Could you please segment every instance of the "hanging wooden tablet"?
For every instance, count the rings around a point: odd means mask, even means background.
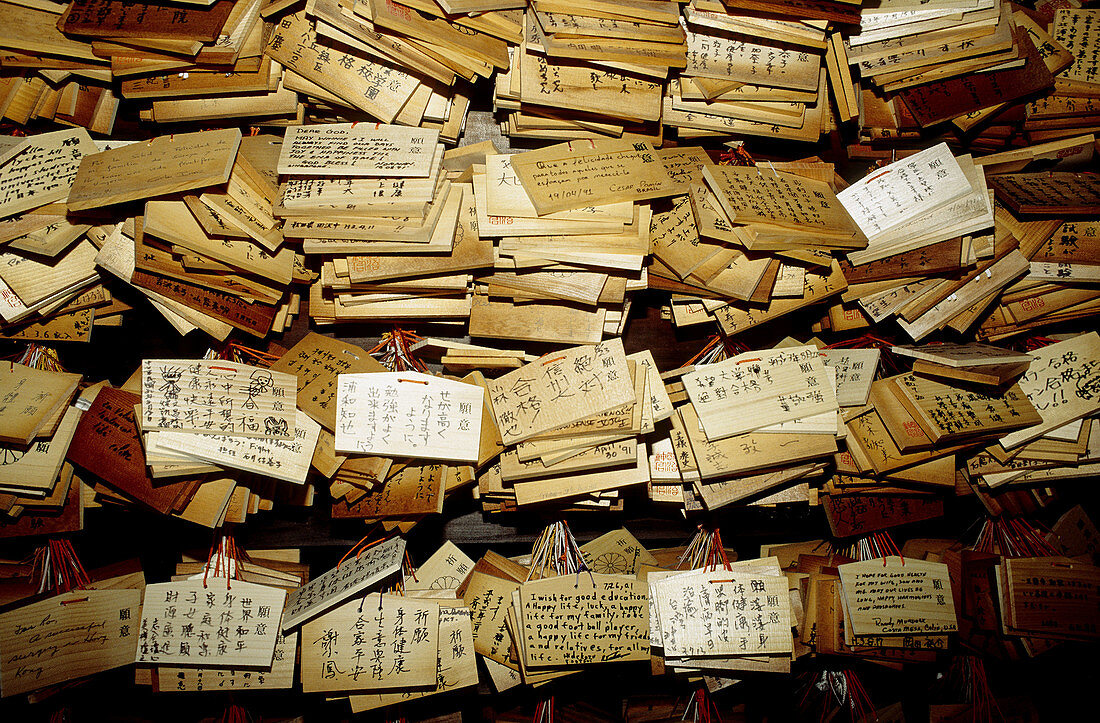
[[[888,495],[829,495],[821,499],[833,536],[844,538],[866,535],[870,533],[918,521],[941,518],[944,512],[944,501],[939,497]]]
[[[5,367],[0,367],[0,442],[15,444],[28,444],[54,415],[70,401],[81,379],[81,375],[43,370],[9,362]]]
[[[910,558],[887,557],[840,565],[838,569],[842,584],[846,624],[853,635],[915,635],[940,634],[958,630],[947,565]]]
[[[440,600],[437,671],[436,688],[423,691],[406,690],[395,693],[385,693],[374,695],[353,695],[349,697],[353,714],[381,707],[449,691],[477,685],[479,681],[477,664],[474,652],[470,609],[458,603]]]
[[[148,585],[145,590],[140,626],[138,630],[139,644],[136,659],[138,663],[167,663],[201,665],[205,667],[266,667],[272,664],[275,643],[287,593],[279,588],[236,580],[212,577],[202,579],[193,579]]]
[[[155,432],[157,449],[166,450],[223,467],[245,471],[304,486],[316,448],[321,428],[319,424],[300,410],[296,410],[290,439],[268,437],[244,437],[235,435],[166,431]]]
[[[121,390],[105,387],[99,391],[90,407],[81,417],[67,452],[67,459],[91,473],[112,487],[164,514],[173,509],[180,497],[190,486],[189,480],[156,485],[149,474],[134,410],[135,405],[140,403],[140,396]]]
[[[552,577],[523,584],[518,592],[523,606],[517,611],[522,630],[526,666],[535,667],[587,665],[599,663],[649,659],[649,619],[647,585],[643,581],[620,575],[585,574],[582,579],[571,576]]]
[[[192,692],[236,690],[285,690],[293,687],[297,660],[298,632],[285,634],[278,632],[276,640],[272,663],[269,667],[253,669],[158,666],[156,690],[160,692]]]
[[[632,143],[624,139],[586,139],[514,155],[510,158],[512,167],[540,215],[613,201],[634,201],[673,195],[680,190],[647,142]]]
[[[838,410],[835,392],[827,377],[825,366],[816,347],[808,346],[765,352],[747,352],[715,364],[702,366],[684,377],[684,384],[708,439],[712,441],[786,421]]]
[[[336,440],[337,452],[376,453],[425,459],[440,459],[473,462],[478,460],[484,392],[481,387],[416,372],[387,372],[368,374],[340,374],[338,378]]]
[[[146,430],[157,429],[228,434],[233,436],[293,439],[297,386],[296,378],[289,374],[222,360],[147,360],[142,363],[142,428]]]
[[[593,346],[582,346],[551,353],[489,383],[488,391],[504,444],[513,444],[579,420],[630,404],[636,399],[621,340],[613,339]]]
[[[344,124],[329,124],[313,126],[293,126],[288,129],[281,148],[278,170],[280,174],[303,175],[382,177],[428,177],[433,154],[438,141],[438,131],[394,125]]]
[[[344,561],[336,567],[313,579],[305,585],[289,593],[285,612],[281,623],[282,629],[287,631],[363,590],[400,570],[405,550],[405,540],[400,537],[395,537],[365,549],[355,557]]]
[[[0,217],[9,216],[57,201],[64,201],[68,195],[82,158],[87,155],[99,152],[86,130],[78,128],[31,136],[5,153],[0,170]]]
[[[716,568],[671,575],[655,583],[656,602],[659,612],[663,648],[667,656],[690,658],[753,655],[790,652],[793,645],[790,599],[786,577],[779,575],[769,575]]]
[[[326,336],[310,332],[275,362],[269,369],[294,375],[298,381],[298,406],[327,429],[335,432],[337,375],[346,373],[387,372],[386,367],[376,361],[363,348]]]
[[[1012,627],[1042,636],[1071,639],[1094,639],[1100,636],[1100,629],[1094,613],[1100,584],[1100,568],[1063,558],[1047,558],[1005,559],[1002,564],[1001,584],[1007,587],[1006,600],[1011,607]]]
[[[223,183],[228,180],[242,136],[238,128],[227,129],[160,136],[147,142],[135,143],[88,156],[82,160],[67,199],[69,211],[79,211]]]
[[[1000,443],[1007,451],[1076,420],[1100,410],[1100,336],[1094,331],[1061,342],[1043,347],[1032,352],[1032,361],[1027,371],[1018,381],[1019,386],[1042,417],[1042,423],[1011,432],[1001,439]]]
[[[13,609],[0,615],[0,686],[4,697],[25,693],[132,663],[138,643],[142,591],[137,589],[76,590]]]
[[[348,602],[306,624],[302,630],[302,687],[305,692],[340,691],[434,687],[436,683],[440,603],[392,595],[371,594]]]

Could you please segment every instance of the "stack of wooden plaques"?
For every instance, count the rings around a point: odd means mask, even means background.
[[[66,3],[4,3],[4,12],[11,22],[5,24],[0,44],[10,55],[4,65],[18,72],[6,74],[5,113],[18,122],[41,118],[111,134],[122,98],[139,102],[143,119],[156,122],[194,121],[240,117],[293,118],[298,109],[297,94],[282,88],[280,67],[264,54],[264,38],[271,29],[261,16],[261,0],[219,0],[181,8],[165,2],[129,3],[112,0],[76,0]]]
[[[83,409],[65,456],[74,466],[82,485],[75,488],[90,507],[105,504],[140,505],[211,528],[230,522],[242,522],[250,515],[278,504],[311,505],[314,486],[305,482],[321,427],[295,407],[296,383],[292,375],[215,358],[211,360],[148,360],[121,389],[99,384],[83,393]]]
[[[682,7],[683,23],[687,33],[688,61],[679,78],[669,82],[663,102],[663,123],[678,130],[680,138],[743,135],[813,142],[835,127],[836,119],[830,108],[828,88],[831,81],[834,94],[839,100],[852,93],[850,76],[844,80],[826,72],[826,50],[832,51],[832,40],[827,31],[830,19],[850,23],[859,10],[831,2],[840,14],[826,12],[824,17],[808,9],[809,3],[749,3],[694,0]]]
[[[247,556],[223,537],[208,558],[184,554],[169,582],[144,585],[140,625],[141,633],[136,655],[135,684],[152,686],[156,692],[287,688],[294,685],[296,634],[283,635],[279,623],[289,591],[296,590],[309,579],[309,567],[300,562],[298,549],[255,550]]]
[[[298,404],[301,411],[319,425],[317,442],[309,465],[323,477],[331,480],[348,458],[336,454],[335,449],[337,377],[342,373],[359,373],[382,372],[387,370],[360,347],[311,332],[270,365],[271,370],[291,375],[296,379]],[[333,499],[339,499],[353,493],[355,486],[334,482],[330,489]],[[361,492],[366,492],[370,487],[366,485]]]
[[[960,628],[957,611],[961,606],[958,589],[942,557],[952,540],[912,540],[898,553],[865,546],[857,561],[829,549],[822,541],[763,546],[779,558],[798,593],[803,618],[796,650],[798,655],[837,655],[860,658],[901,671],[905,665],[934,663],[952,648],[953,633]]]
[[[1053,85],[1051,73],[1065,66],[1069,60],[1060,48],[1053,46],[1038,49],[1051,41],[1045,30],[1022,12],[1013,14],[1011,6],[998,0],[975,2],[947,2],[909,12],[886,3],[874,8],[863,8],[859,32],[851,35],[840,49],[841,61],[857,66],[863,83],[865,103],[870,95],[879,120],[878,135],[889,129],[923,128],[951,119],[964,132],[1008,105]],[[889,104],[880,99],[891,98]]]
[[[673,459],[684,485],[687,506],[712,510],[736,503],[772,504],[781,501],[811,501],[811,492],[806,480],[821,475],[830,457],[837,453],[839,367],[828,366],[817,347],[808,345],[745,353],[714,364],[697,365],[681,378],[689,401],[676,409],[669,434]],[[873,367],[864,371],[868,380],[873,374]]]
[[[1048,173],[1004,173],[990,176],[989,181],[1005,211],[998,210],[998,218],[1003,217],[1009,232],[1020,239],[1020,247],[1029,261],[1026,275],[1008,286],[975,331],[980,339],[995,341],[1004,340],[1055,323],[1088,317],[1095,311],[1099,299],[1092,282],[1097,264],[1094,254],[1095,219],[1100,211],[1100,187],[1091,176],[1066,172]]]
[[[417,4],[417,10],[435,11],[435,18],[422,17],[407,5],[321,1],[301,10],[286,2],[263,3],[259,0],[220,0],[180,8],[164,2],[123,3],[112,0],[76,0],[70,3],[3,4],[11,20],[0,36],[0,46],[5,49],[4,112],[19,123],[41,117],[110,134],[121,99],[138,104],[141,120],[159,123],[252,119],[260,123],[284,125],[309,116],[356,119],[366,112],[372,119],[435,128],[454,143],[462,129],[471,93],[455,84],[491,74],[495,68],[507,68],[507,42],[520,42],[519,13],[494,12],[461,17],[462,31],[451,27],[442,8],[434,3]]]
[[[507,71],[496,74],[493,106],[504,113],[500,130],[511,137],[560,140],[581,139],[595,134],[619,137],[625,132],[643,135],[658,143],[662,135],[662,95],[669,72],[683,68],[687,61],[683,30],[679,26],[678,8],[662,2],[561,2],[542,0],[530,3],[522,16],[523,34],[517,48],[512,48]]]
[[[670,317],[678,327],[713,322],[728,337],[812,305],[827,304],[815,331],[852,332],[894,320],[916,342],[942,330],[998,341],[1042,326],[1091,315],[1098,301],[1093,288],[1092,219],[1100,209],[1100,189],[1091,176],[1072,173],[1047,174],[1014,172],[1058,149],[1023,149],[1015,158],[956,156],[942,143],[873,170],[850,187],[834,177],[831,165],[820,162],[758,165],[753,167],[707,166],[686,197],[675,197],[672,209],[655,214],[651,232],[653,259],[648,270],[650,286],[671,291]],[[784,201],[798,197],[798,206]]]
[[[438,320],[466,319],[470,313],[469,279],[465,271],[491,263],[491,248],[480,243],[472,217],[472,198],[463,184],[452,184],[443,173],[443,148],[437,131],[388,125],[331,124],[316,126],[294,126],[288,131],[279,160],[279,174],[286,176],[278,214],[286,218],[283,232],[289,237],[303,239],[303,252],[323,258],[321,276],[311,287],[311,314],[318,324],[353,321]]]
[[[959,183],[955,199],[936,205],[935,198],[948,193],[947,175],[955,171],[947,155],[940,165],[930,149],[902,159],[871,175],[838,195],[873,239],[867,249],[850,253],[842,268],[849,285],[839,304],[829,309],[828,326],[835,331],[865,328],[894,316],[908,336],[918,341],[946,328],[958,334],[972,334],[983,340],[1000,341],[1047,325],[1092,314],[1097,296],[1088,284],[1092,276],[1091,220],[1099,209],[1093,178],[1072,173],[1013,173],[1048,152],[1045,148],[1025,149],[1014,159],[1001,155],[975,159],[963,155],[954,159],[970,187]],[[906,198],[919,201],[899,210],[898,215],[913,218],[873,232],[887,217],[870,218],[867,203],[887,189],[896,196],[897,173],[910,174],[923,167],[924,183],[936,186],[932,194],[916,185]],[[1091,151],[1091,136],[1085,145]]]
[[[1043,535],[1023,522],[1006,523],[995,518],[987,524],[977,544],[970,547],[948,541],[926,541],[941,549],[934,551],[930,549],[928,559],[940,559],[951,568],[960,642],[992,658],[1008,659],[1039,656],[1071,640],[1088,641],[1096,638],[1095,621],[1082,618],[1098,570],[1094,565],[1096,561],[1080,543],[1096,529],[1079,506],[1066,511],[1055,525],[1056,529]],[[1044,624],[1037,624],[1037,616],[1043,616]],[[1059,551],[1074,556],[1061,558]]]
[[[1029,650],[1038,652],[1069,641],[1091,642],[1100,637],[1100,630],[1092,610],[1096,604],[1097,590],[1100,583],[1100,568],[1069,558],[1053,556],[1041,557],[1003,558],[995,569],[998,594],[994,598],[1000,610],[1003,634],[1018,640]]]
[[[494,689],[500,693],[524,685],[539,686],[551,680],[581,673],[588,665],[647,660],[649,655],[649,604],[645,581],[638,577],[639,571],[658,562],[626,529],[610,532],[579,550],[570,535],[550,535],[559,524],[549,526],[531,555],[508,559],[490,550],[461,578],[456,591],[473,614],[473,647],[487,670]],[[588,569],[580,578],[567,574],[570,558],[582,567],[595,554],[597,570]],[[584,631],[584,620],[600,620],[600,635]],[[566,554],[551,562],[546,560],[547,551],[559,553],[564,549]],[[555,549],[551,543],[556,541],[562,544]]]
[[[88,244],[94,265],[144,294],[182,335],[197,328],[222,341],[236,328],[259,338],[287,328],[300,307],[300,295],[290,292],[291,281],[311,278],[292,249],[284,245],[282,234],[272,214],[278,139],[258,135],[243,142],[239,130],[227,129],[206,133],[173,134],[138,143],[129,143],[84,157],[66,201],[70,218],[102,219],[106,215],[111,222],[91,236],[96,245]]]
[[[135,666],[135,684],[149,686],[157,693],[186,692],[200,692],[210,690],[284,690],[293,687],[296,675],[297,632],[284,633],[277,629],[271,661],[255,667],[247,666],[243,660],[235,665],[215,662],[216,654],[205,655],[207,665],[192,665],[187,661]],[[188,581],[207,574],[205,590],[215,590],[222,597],[236,588],[238,595],[248,593],[253,585],[261,586],[262,594],[270,594],[265,588],[280,589],[288,593],[309,582],[309,566],[301,562],[300,549],[247,550],[243,559],[228,558],[220,547],[211,560],[185,555],[176,565],[173,581]],[[253,628],[249,632],[255,633],[255,625],[277,627],[279,621],[268,611],[261,614],[258,600],[254,606],[248,606],[249,618],[233,622]],[[219,589],[224,583],[225,569],[231,567],[236,577],[224,591]],[[187,603],[189,593],[185,593],[182,602]],[[243,590],[238,582],[244,582],[248,587]]]
[[[831,164],[814,161],[746,166],[705,165],[697,179],[689,182],[688,195],[675,199],[672,210],[655,217],[651,242],[655,259],[651,269],[651,286],[672,291],[671,316],[675,324],[686,326],[714,320],[728,337],[803,308],[829,300],[844,291],[848,283],[834,254],[865,248],[868,242],[863,232],[845,209],[835,192],[844,186]]]
[[[965,460],[965,473],[970,483],[981,489],[1029,488],[1041,484],[1054,484],[1062,480],[1088,478],[1100,473],[1098,440],[1093,437],[1099,401],[1089,380],[1095,377],[1100,338],[1093,332],[1039,348],[1027,355],[1026,370],[1020,375],[1019,366],[1004,353],[989,355],[984,348],[969,348],[959,355],[947,348],[940,357],[935,347],[925,348],[934,366],[939,359],[959,366],[941,366],[937,376],[945,372],[969,383],[989,386],[1008,373],[1010,380],[1018,377],[1016,388],[1024,392],[1038,413],[1039,419],[1000,438],[998,444],[985,447]],[[984,355],[987,365],[976,364]],[[1006,364],[1016,370],[1006,371]]]
[[[508,66],[507,40],[519,42],[518,20],[505,11],[455,19],[458,28],[448,22],[451,18],[437,3],[351,2],[320,0],[301,10],[286,2],[270,3],[266,11],[276,24],[265,46],[265,54],[284,68],[282,88],[295,91],[307,107],[299,116],[330,120],[358,120],[364,113],[373,120],[436,130],[443,139],[456,142],[464,124],[471,96],[464,84]]]
[[[34,3],[4,2],[0,6],[5,21],[0,31],[0,46],[4,51],[3,68],[0,72],[0,105],[4,116],[18,124],[25,124],[40,119],[86,128],[94,133],[111,134],[119,107],[119,98],[112,83],[113,76],[110,57],[102,47],[97,51],[93,38],[87,34],[65,34],[60,28],[61,23],[68,23],[79,32],[98,25],[103,29],[121,21],[127,31],[133,31],[135,18],[141,15],[134,6],[118,2],[100,2],[81,0],[72,4],[48,0]],[[217,14],[223,24],[226,19],[225,10],[233,6],[226,0],[212,14],[198,7],[184,11],[183,19],[191,13],[191,22],[178,25],[180,35],[207,36],[214,22],[207,22],[200,31],[195,19],[202,15]],[[168,29],[164,14],[173,10],[161,5],[157,25],[161,33]],[[120,37],[103,43],[120,49]],[[131,46],[131,53],[158,52]]]
[[[648,583],[651,621],[650,643],[661,652],[660,660],[666,672],[687,675],[704,673],[716,678],[736,681],[739,672],[789,673],[795,650],[795,635],[803,625],[793,615],[791,583],[781,570],[776,556],[739,561],[687,571],[670,571],[663,569],[647,569],[645,578]]]
[[[478,235],[497,239],[493,274],[478,277],[470,318],[470,336],[536,342],[597,343],[606,336],[621,335],[629,310],[628,293],[646,287],[645,260],[650,248],[652,213],[647,199],[681,193],[687,185],[680,180],[709,159],[700,148],[655,150],[643,139],[597,139],[592,137],[525,153],[487,155],[484,165],[472,166]]]
[[[889,0],[871,5],[842,0],[824,3],[694,0],[678,8],[653,0],[563,3],[546,0],[409,0],[317,0],[300,7],[285,0],[218,0],[181,9],[167,2],[124,3],[117,0],[4,2],[9,21],[0,32],[5,57],[0,79],[0,109],[19,125],[41,118],[110,134],[121,102],[134,103],[146,122],[247,122],[280,126],[296,123],[371,120],[437,130],[445,142],[458,142],[477,83],[490,82],[503,133],[516,138],[563,140],[634,133],[660,144],[667,125],[683,139],[746,136],[810,142],[851,122],[859,134],[853,153],[877,155],[872,143],[917,139],[922,129],[947,123],[974,149],[996,150],[1065,139],[1096,130],[1097,9],[1041,1],[1032,8],[1001,0]]]
[[[1100,113],[1096,106],[1097,92],[1100,88],[1100,77],[1096,73],[1097,60],[1100,55],[1100,38],[1095,27],[1100,20],[1100,10],[1071,7],[1057,9],[1046,28],[1050,36],[1046,46],[1040,45],[1040,49],[1054,48],[1065,61],[1064,66],[1050,69],[1055,73],[1053,93],[1029,102],[1024,109],[1025,119],[1023,125],[1025,136],[1033,143],[1049,142],[1076,136],[1083,132],[1094,133],[1100,125]]]
[[[114,300],[95,272],[96,239],[111,227],[68,217],[65,204],[83,157],[99,153],[100,149],[82,127],[20,138],[7,136],[0,152],[0,238],[6,245],[0,257],[0,337],[34,341],[89,341],[94,324],[118,324],[127,305]]]
[[[656,423],[673,412],[649,352],[626,356],[618,338],[595,345],[575,347],[553,352],[487,383],[487,392],[504,448],[497,463],[483,472],[477,479],[477,490],[484,509],[493,512],[550,503],[576,510],[622,509],[620,490],[650,482],[647,448],[642,436],[654,430]]]
[[[399,536],[371,546],[291,594],[281,624],[284,634],[301,630],[301,681],[304,692],[325,692],[329,697],[347,699],[354,713],[369,711],[478,684],[471,609],[455,592],[471,573],[474,563],[450,542],[444,543],[416,572],[403,570],[405,543]],[[396,579],[396,585],[384,593],[368,592]]]
[[[334,415],[333,460],[326,475],[332,478],[333,517],[379,522],[388,530],[399,528],[405,532],[425,517],[441,514],[446,498],[474,484],[476,472],[497,456],[501,446],[485,392],[487,381],[478,371],[460,380],[411,371],[393,372],[352,359],[336,356],[327,366],[336,367],[335,388],[326,385],[334,370],[326,368],[309,383],[333,403],[324,410]],[[362,350],[341,349],[345,357],[357,357]],[[344,366],[348,364],[361,368],[360,372]]]
[[[319,434],[319,425],[296,407],[297,382],[294,375],[217,359],[204,360],[144,360],[141,371],[141,392],[140,427],[143,433],[146,462],[154,477],[172,477],[217,472],[220,468],[240,470],[304,486]]]
[[[74,0],[62,16],[57,26],[66,36],[90,42],[95,56],[109,62],[111,76],[123,98],[137,100],[145,107],[141,117],[156,122],[217,119],[245,115],[288,115],[297,110],[293,94],[283,93],[281,107],[265,106],[252,102],[241,112],[241,96],[269,96],[279,89],[279,68],[263,56],[263,40],[267,27],[261,18],[261,0],[226,0],[197,4],[181,9],[166,3],[125,3],[112,0]]]
[[[439,513],[447,497],[473,484],[475,471],[496,458],[500,448],[500,438],[481,389],[487,382],[479,372],[470,373],[458,389],[470,397],[479,399],[481,412],[476,440],[471,443],[477,457],[469,460],[457,459],[465,455],[461,451],[451,450],[459,464],[420,464],[396,450],[364,455],[353,435],[349,445],[347,432],[355,428],[352,416],[357,405],[374,410],[378,421],[377,408],[369,399],[338,398],[341,375],[345,375],[344,384],[357,377],[390,371],[360,347],[310,332],[272,365],[271,369],[295,375],[298,381],[298,397],[301,410],[321,426],[311,465],[320,475],[331,480],[329,489],[334,517],[382,520],[387,527],[409,529],[421,518]],[[340,444],[351,447],[349,451],[338,450],[337,437],[341,418],[344,430]],[[431,381],[424,375],[409,375],[408,380]],[[469,430],[463,430],[467,443],[474,439]],[[450,399],[450,386],[440,397]]]
[[[46,531],[69,531],[82,529],[79,482],[74,485],[73,468],[65,463],[65,453],[73,437],[81,411],[71,404],[82,376],[8,362],[1,382],[3,403],[0,413],[4,433],[0,437],[0,510],[3,522],[0,526],[0,536],[24,535],[36,528]]]
[[[942,344],[919,347],[895,347],[897,355],[913,359],[912,372],[879,379],[871,385],[868,405],[844,410],[846,451],[835,456],[836,472],[822,488],[822,500],[833,534],[842,538],[867,534],[899,524],[941,516],[944,496],[975,494],[991,515],[1032,510],[1049,503],[1059,481],[1095,476],[1100,469],[1093,432],[1097,414],[1097,397],[1090,382],[1098,362],[1097,335],[1090,332],[1025,353],[979,344]]]
[[[868,247],[848,253],[843,269],[850,285],[842,296],[842,303],[867,323],[878,323],[894,315],[907,335],[918,341],[946,325],[964,333],[1000,291],[1026,270],[1028,264],[1011,235],[993,233],[994,211],[982,169],[968,156],[954,157],[943,143],[873,171],[837,196],[868,238]],[[837,314],[839,327],[844,314]]]
[[[956,457],[990,445],[1011,432],[1036,424],[1041,418],[1018,384],[979,390],[961,386],[953,379],[935,378],[909,373],[879,380],[872,385],[869,406],[853,410],[847,417],[847,464],[838,467],[839,478],[832,490],[838,492],[859,492],[862,488],[881,489],[884,484],[904,493],[905,489],[954,491]]]
[[[490,372],[518,368],[524,364],[536,360],[537,356],[518,350],[499,349],[473,344],[438,339],[424,338],[410,346],[410,351],[428,358],[437,357],[444,368],[457,372],[462,371],[481,370]]]
[[[996,0],[924,3],[919,10],[903,2],[862,7],[859,32],[847,35],[835,45],[839,67],[850,63],[860,100],[852,117],[858,116],[862,143],[918,138],[920,130],[947,122],[966,145],[975,150],[1009,150],[1023,144],[1060,143],[1094,130],[1097,125],[1093,103],[1098,46],[1095,28],[1099,10],[1081,8],[1080,3],[1037,2],[1033,8]],[[1073,164],[1088,160],[1067,152],[1057,162]],[[845,117],[839,93],[835,98]]]
[[[992,549],[939,538],[911,538],[899,551],[883,538],[868,538],[841,552],[822,539],[762,544],[757,558],[742,559],[711,547],[722,540],[716,530],[704,530],[688,548],[647,549],[625,528],[612,530],[579,547],[562,521],[548,527],[529,554],[509,559],[490,549],[475,561],[450,540],[440,544],[414,571],[401,536],[357,544],[333,567],[312,578],[297,549],[252,549],[245,554],[223,536],[207,556],[183,554],[166,582],[149,582],[135,560],[92,571],[83,590],[33,597],[23,567],[4,562],[0,599],[16,601],[0,614],[0,637],[10,655],[42,657],[35,681],[16,675],[10,659],[0,661],[6,696],[44,691],[45,687],[133,664],[134,682],[161,693],[289,689],[300,679],[304,693],[344,699],[357,714],[487,683],[498,693],[596,671],[611,663],[649,663],[651,686],[688,684],[714,693],[761,674],[789,675],[796,663],[826,656],[871,662],[897,672],[946,662],[961,645],[1001,658],[1038,655],[1069,641],[1096,641],[1095,599],[1100,569],[1089,563],[1080,530],[1096,531],[1082,509],[1074,508],[1053,527],[1045,556],[1014,554],[1009,536]],[[62,627],[42,641],[37,627],[77,618],[69,606],[79,603],[81,619],[101,630],[96,637]],[[34,653],[50,644],[65,648],[64,656]],[[1053,546],[1080,553],[1070,558],[1051,554]],[[79,650],[79,665],[67,659]]]
[[[56,132],[13,144],[6,167],[13,185],[32,172],[41,184],[58,169],[41,165],[51,143],[85,144],[70,185],[11,193],[10,234],[31,231],[11,242],[2,312],[18,338],[88,340],[97,312],[115,326],[127,305],[113,301],[91,262],[139,290],[183,333],[198,328],[223,341],[234,327],[259,337],[288,327],[302,302],[292,283],[312,281],[312,317],[319,322],[428,320],[469,327],[472,336],[530,341],[591,343],[622,332],[629,310],[628,292],[646,286],[672,292],[671,317],[678,326],[715,322],[727,337],[815,304],[829,303],[820,327],[839,332],[865,329],[893,318],[916,341],[946,328],[992,341],[1091,314],[1099,300],[1092,287],[1091,219],[1100,208],[1100,189],[1089,175],[1014,172],[1057,148],[986,159],[952,155],[944,143],[907,156],[844,188],[832,165],[815,160],[750,167],[713,165],[707,152],[695,147],[656,150],[643,138],[587,139],[508,156],[485,144],[445,154],[433,130],[330,124],[293,127],[286,143],[271,135],[242,136],[235,130],[162,136],[148,142],[116,144],[99,153],[82,130]],[[319,277],[307,270],[306,253],[322,257]],[[201,151],[205,162],[192,167],[186,159]]]

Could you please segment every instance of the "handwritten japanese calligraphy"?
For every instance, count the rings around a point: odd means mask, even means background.
[[[336,451],[476,462],[479,452],[484,392],[479,386],[414,372],[340,374],[338,378],[336,436]]]
[[[362,599],[352,600],[304,625],[302,629],[302,686],[304,692],[361,690],[434,686],[437,679],[439,617],[440,607],[438,602],[387,595],[370,594]]]
[[[233,667],[270,666],[286,595],[282,589],[236,580],[227,585],[225,578],[207,578],[155,584],[146,586],[138,637],[137,663],[155,663],[198,664],[206,667]]]
[[[218,433],[249,437],[292,438],[295,426],[297,381],[294,375],[222,360],[147,360],[142,364],[142,428]]]
[[[289,593],[281,628],[288,630],[400,570],[405,550],[405,540],[400,537],[394,537],[380,544],[367,548],[359,555],[344,561],[339,565]]]
[[[489,382],[488,391],[502,439],[507,444],[514,444],[573,422],[624,406],[635,401],[635,394],[621,340],[614,339],[592,346],[581,346],[550,353],[510,373]]]

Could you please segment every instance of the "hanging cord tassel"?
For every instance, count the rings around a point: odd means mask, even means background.
[[[86,587],[90,582],[87,574],[68,539],[49,539],[47,544],[37,549],[34,554],[32,569],[32,580],[38,579],[38,594],[49,592],[59,594]]]
[[[827,671],[807,672],[799,676],[802,682],[803,690],[796,707],[799,719],[810,720],[815,717],[824,722],[828,711],[829,696],[826,694],[829,689]]]
[[[687,720],[687,716],[691,714],[693,723],[721,723],[721,718],[718,709],[705,685],[699,685],[689,699],[681,720]]]
[[[1021,351],[1031,352],[1058,342],[1057,340],[1046,337],[1036,336],[1025,339],[1021,344]]]
[[[686,569],[699,569],[709,549],[710,539],[710,534],[702,525],[698,525],[698,530],[689,542],[684,551],[677,561],[677,569],[685,569],[685,565],[689,565]]]
[[[699,524],[698,530],[687,546],[684,553],[678,558],[677,569],[685,569],[685,564],[690,565],[689,569],[696,569],[709,568],[713,570],[721,566],[728,571],[732,569],[724,548],[718,529],[710,530]]]
[[[874,706],[866,690],[862,684],[857,674],[849,670],[843,672],[849,693],[848,705],[852,722],[877,719]]]
[[[700,351],[687,362],[684,366],[702,365],[720,362],[738,354],[751,350],[748,346],[742,342],[717,334],[712,336]]]
[[[412,559],[406,550],[403,556],[400,573],[394,581],[393,585],[383,591],[392,594],[404,596],[406,593],[406,579],[411,577],[416,581]]]
[[[540,700],[536,706],[535,712],[531,722],[535,723],[553,723],[555,712],[555,699],[552,695],[547,698]]]
[[[1023,518],[996,517],[985,519],[972,546],[974,550],[1011,558],[1022,557],[1046,557],[1057,556],[1061,554],[1046,538],[1037,525]]]
[[[220,723],[251,723],[253,719],[250,713],[244,707],[239,704],[231,701],[223,713],[220,719]]]
[[[376,539],[371,539],[380,532],[384,532],[380,525],[376,525],[362,538],[352,546],[348,550],[337,563],[336,567],[337,571],[343,563],[353,556],[357,560],[365,551],[390,539],[387,535]],[[378,609],[382,610],[382,593],[387,592],[394,594],[404,595],[404,576],[411,573],[412,566],[411,559],[406,552],[402,565],[401,574],[394,584],[384,589],[379,592]],[[370,591],[365,589],[360,601],[359,612],[361,613]]]
[[[367,352],[392,371],[417,371],[423,373],[428,373],[427,367],[412,353],[410,347],[423,338],[413,333],[395,327],[392,331],[383,334],[379,343]]]
[[[236,342],[230,342],[227,348],[229,360],[241,363],[267,368],[281,357],[277,355],[273,354],[242,345]]]
[[[881,531],[872,534],[855,542],[848,552],[850,557],[859,561],[866,561],[876,559],[882,559],[884,568],[890,556],[897,556],[901,561],[901,565],[906,565],[900,551],[889,532]]]
[[[565,520],[549,524],[543,531],[532,549],[531,562],[526,581],[546,577],[574,574],[578,575],[577,586],[579,586],[579,575],[586,571],[595,585],[594,576]]]
[[[372,536],[376,533],[373,531],[366,535],[358,542],[349,549],[336,565],[337,570],[343,562],[354,554],[357,560],[362,553],[366,550],[385,541],[386,538],[381,538],[368,542]]]
[[[756,161],[742,144],[737,146],[723,151],[719,153],[718,161],[720,165],[745,166],[756,166]]]
[[[857,674],[850,670],[825,669],[817,673],[808,673],[803,677],[805,688],[798,704],[798,709],[802,718],[817,717],[820,721],[833,720],[842,709],[847,708],[851,722],[877,720],[873,703]]]
[[[33,343],[29,343],[23,352],[12,357],[15,362],[33,368],[46,371],[64,372],[65,370],[61,364],[56,350],[52,348]]]
[[[971,705],[972,720],[976,723],[992,723],[995,715],[1005,721],[1005,716],[998,706],[989,683],[984,663],[980,657],[968,654],[956,655],[946,673],[946,683],[961,700]]]
[[[229,341],[219,348],[210,347],[203,355],[203,359],[212,360],[221,360],[267,368],[281,357],[278,355],[252,348],[234,341]]]
[[[222,531],[216,531],[208,557],[207,563],[204,567],[203,582],[203,587],[208,588],[208,577],[212,572],[214,579],[224,574],[226,580],[227,590],[231,589],[231,579],[242,580],[241,562],[247,561],[248,557],[238,546],[233,536]]]

